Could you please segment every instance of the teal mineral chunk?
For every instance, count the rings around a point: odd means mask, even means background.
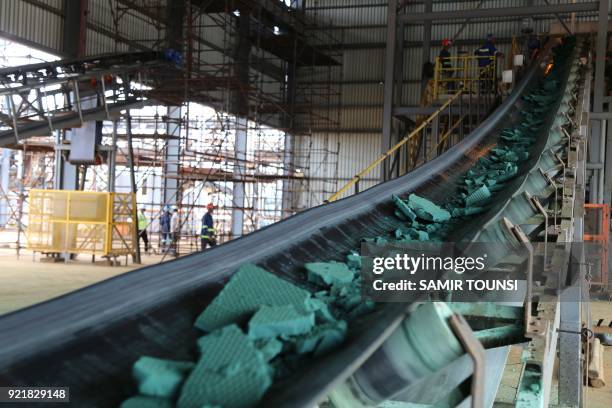
[[[372,238],[363,238],[363,242],[376,244],[374,245],[378,246],[383,246],[388,244],[388,240],[386,238],[382,237],[378,236],[380,237]]]
[[[312,298],[308,299],[306,306],[306,310],[314,313],[316,322],[325,322],[336,321],[329,309],[329,304],[333,304],[336,300],[334,295],[330,294],[325,298]]]
[[[403,221],[410,221],[410,219],[405,216],[402,212],[396,209],[395,211],[394,209],[394,215],[399,219]]]
[[[439,231],[445,227],[441,224],[434,223],[432,224],[428,224],[426,227],[426,229],[427,233],[431,234]]]
[[[344,310],[345,311],[349,311],[358,305],[361,301],[361,288],[360,283],[352,282],[351,284],[339,285],[335,285],[332,289],[332,293],[335,298],[334,305]]]
[[[375,308],[375,304],[372,300],[366,299],[366,300],[360,303],[354,308],[349,312],[349,319],[353,319],[371,312]]]
[[[255,341],[255,347],[261,352],[263,356],[265,361],[269,361],[273,359],[282,351],[283,347],[283,343],[279,340],[275,338],[269,339],[263,339]]]
[[[494,162],[489,158],[487,157],[480,157],[477,162],[477,165],[485,167],[487,167]]]
[[[298,354],[304,354],[313,352],[315,356],[323,354],[339,346],[345,339],[347,328],[347,323],[343,320],[340,320],[316,326],[314,330],[308,334],[296,338],[296,350]]]
[[[209,332],[232,323],[242,323],[248,319],[263,305],[273,306],[292,305],[299,311],[303,311],[306,300],[310,297],[310,293],[252,264],[245,264],[237,271],[219,294],[197,319],[194,325],[200,329]]]
[[[195,364],[190,362],[167,360],[145,356],[138,359],[135,363],[132,370],[133,376],[137,384],[139,393],[146,396],[169,398],[173,398],[179,390],[184,380]]]
[[[314,317],[314,313],[305,314],[297,311],[293,305],[275,306],[267,306],[263,305],[255,314],[249,322],[249,335],[252,339],[273,338],[284,335],[286,336],[302,334],[310,331],[314,326],[315,321]]]
[[[408,219],[412,221],[414,221],[415,220],[417,216],[413,210],[401,199],[397,196],[392,194],[392,198],[397,208],[401,213],[403,215]]]
[[[448,221],[450,218],[450,213],[437,205],[426,199],[418,196],[414,194],[410,194],[408,201],[408,204],[410,207],[417,215],[420,218],[427,221],[442,222]]]
[[[487,186],[483,186],[471,193],[465,200],[466,206],[472,206],[487,200],[492,196]]]
[[[414,228],[408,228],[404,229],[400,229],[396,230],[396,237],[401,238],[406,237],[411,240],[415,240],[423,242],[429,240],[429,235],[426,231],[418,230]]]
[[[231,408],[250,407],[256,405],[272,382],[272,371],[263,354],[256,348],[251,340],[235,325],[230,325],[200,338],[197,343],[202,355],[183,386],[177,406],[179,408],[199,408],[205,405],[219,405],[225,408]]]
[[[503,174],[496,178],[498,184],[509,180],[513,178],[517,175],[518,171],[518,167],[514,166],[512,169],[507,171]]]
[[[126,400],[120,405],[120,408],[174,408],[174,404],[172,400],[169,399],[146,396],[137,395]]]
[[[453,217],[457,217],[473,215],[484,212],[484,208],[482,207],[468,207],[464,208],[457,208],[453,209],[452,215]]]
[[[305,266],[307,273],[308,281],[323,286],[329,286],[335,283],[347,283],[352,281],[354,277],[354,272],[350,270],[345,263],[333,262],[316,262],[314,263],[306,263]]]
[[[346,258],[346,262],[349,268],[355,270],[360,270],[362,267],[362,261],[361,256],[357,253],[353,252],[353,253],[348,254]]]

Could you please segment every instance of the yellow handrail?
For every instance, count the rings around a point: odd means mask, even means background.
[[[440,95],[443,89],[448,88],[448,92],[442,92],[445,94],[453,94],[460,89],[467,91],[472,90],[473,85],[483,80],[486,75],[494,76],[497,64],[497,60],[496,56],[486,56],[464,55],[462,56],[436,57],[434,69],[434,98],[437,99]],[[479,66],[480,60],[488,60],[490,63],[483,67]],[[451,67],[444,67],[442,60],[450,61]]]
[[[447,100],[442,106],[421,123],[408,135],[401,140],[364,169],[358,173],[348,182],[329,198],[327,201],[330,202],[337,200],[340,196],[352,186],[359,182],[361,178],[369,173],[377,166],[401,147],[418,135],[421,130],[422,130],[430,123],[455,100],[462,95],[463,91],[461,89],[460,91]]]

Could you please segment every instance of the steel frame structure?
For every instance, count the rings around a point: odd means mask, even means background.
[[[263,220],[264,225],[319,203],[311,192],[313,179],[324,190],[318,195],[323,196],[335,191],[337,174],[328,179],[311,176],[320,167],[337,169],[338,147],[331,144],[331,136],[339,123],[339,111],[332,112],[332,99],[338,99],[339,92],[331,83],[331,69],[338,67],[341,54],[333,37],[313,28],[319,23],[276,1],[260,2],[226,0],[202,3],[186,0],[171,2],[110,1],[114,31],[119,32],[119,24],[126,13],[140,11],[157,29],[158,37],[138,40],[147,44],[138,48],[148,51],[129,54],[112,54],[90,58],[77,58],[0,71],[6,94],[4,114],[0,119],[5,125],[0,134],[0,145],[18,149],[35,149],[43,154],[54,152],[56,157],[66,156],[71,147],[65,132],[92,121],[111,123],[114,129],[96,148],[102,163],[109,163],[107,172],[91,165],[76,169],[82,185],[88,172],[94,172],[94,184],[114,192],[117,165],[133,165],[140,174],[151,174],[163,167],[163,184],[173,184],[173,192],[161,202],[144,202],[153,218],[158,217],[162,204],[175,204],[182,207],[191,232],[199,222],[194,214],[202,205],[183,200],[182,195],[197,185],[221,191],[242,188],[244,201],[217,202],[224,207],[220,216],[220,242],[252,231],[261,225],[253,217],[265,195],[262,185],[274,185],[274,196],[282,196],[282,208]],[[216,120],[205,124],[191,118],[188,101],[212,105],[218,112]],[[235,10],[242,10],[255,34],[248,37],[249,49],[243,57],[237,53],[240,19]],[[152,119],[140,118],[134,113],[136,109],[159,103],[166,104],[177,112]],[[168,45],[184,55],[182,63],[170,63],[163,51]],[[285,133],[284,141],[272,141],[266,136],[265,124]],[[236,142],[246,132],[250,133],[249,152],[238,152]],[[312,148],[311,135],[317,129],[324,129],[319,136],[326,138],[321,148]],[[185,253],[197,250],[197,233],[189,233]],[[156,128],[152,134],[127,130],[133,123]],[[54,110],[45,105],[48,98],[63,98],[63,105]],[[35,137],[58,134],[59,138],[55,147]],[[142,187],[147,180],[134,178],[130,184],[133,192]],[[221,33],[222,41],[216,45],[205,37]],[[216,137],[204,137],[198,126],[206,126]],[[168,27],[185,25],[185,34],[173,32]],[[158,122],[168,122],[168,129],[157,132]],[[282,32],[271,32],[270,21],[278,24]],[[238,132],[240,119],[249,124]],[[61,178],[56,187],[62,186],[63,172],[54,171]],[[108,82],[110,75],[126,80]],[[278,55],[274,55],[276,45],[281,45]],[[234,214],[233,220],[226,219],[229,212]],[[244,100],[242,108],[235,101]],[[228,232],[236,224],[233,235]],[[144,86],[125,86],[130,83]]]
[[[608,14],[608,3],[604,0],[582,3],[551,4],[514,7],[482,8],[482,1],[476,8],[447,11],[433,11],[433,0],[424,0],[422,11],[407,10],[410,2],[398,0],[389,1],[387,12],[387,33],[385,49],[385,62],[383,100],[383,124],[381,144],[381,153],[388,151],[400,138],[399,121],[411,120],[403,115],[407,113],[414,114],[414,108],[400,106],[401,94],[401,82],[399,78],[403,68],[404,27],[408,24],[423,24],[422,44],[423,48],[422,64],[430,59],[429,50],[432,39],[431,21],[443,20],[464,20],[458,34],[473,20],[482,18],[501,17],[499,18],[544,15],[553,15],[562,21],[560,14],[572,13],[572,15],[597,12],[599,17],[598,34],[598,55],[605,55]],[[595,79],[596,87],[602,90],[596,98],[596,105],[601,104],[603,100],[603,77],[604,59],[598,57]],[[389,166],[382,166],[380,180],[386,180],[394,176],[389,171]],[[606,197],[612,197],[612,175],[606,184]],[[609,174],[612,174],[612,163],[610,169]],[[609,152],[612,156],[612,145]]]

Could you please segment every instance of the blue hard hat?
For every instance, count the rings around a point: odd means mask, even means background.
[[[486,40],[490,41],[494,39],[495,37],[492,33],[488,33],[486,36]]]

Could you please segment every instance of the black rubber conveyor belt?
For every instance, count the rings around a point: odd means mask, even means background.
[[[342,260],[349,250],[358,248],[361,237],[381,235],[398,227],[390,195],[412,192],[441,203],[457,187],[455,182],[479,157],[477,153],[493,143],[501,129],[517,118],[522,102],[520,97],[543,74],[538,66],[533,66],[503,104],[468,137],[443,155],[405,176],[382,184],[351,197],[311,209],[278,223],[203,253],[194,254],[162,264],[142,268],[40,304],[0,317],[0,384],[21,385],[69,385],[74,406],[114,407],[134,393],[130,366],[142,355],[176,359],[194,360],[196,339],[202,334],[192,327],[194,320],[242,263],[251,262],[291,281],[302,282],[303,263],[324,260]],[[343,380],[367,358],[405,313],[406,304],[384,304],[350,325],[346,343],[340,350],[319,358],[284,383],[276,383],[263,400],[261,406],[312,406],[336,384]],[[472,218],[460,233],[465,235],[484,223],[490,214],[486,212]]]

